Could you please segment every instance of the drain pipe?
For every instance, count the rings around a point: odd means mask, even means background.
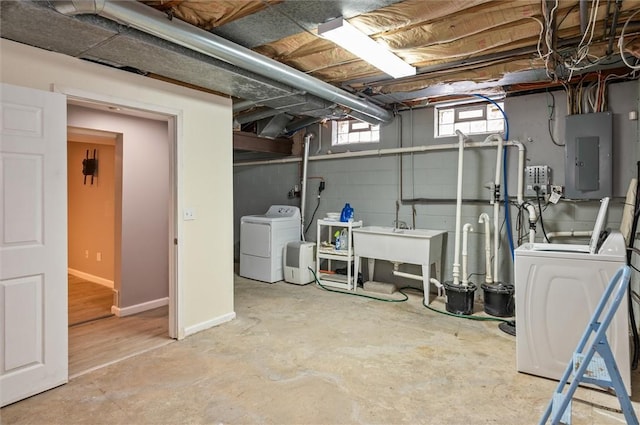
[[[313,137],[313,133],[307,133],[304,137],[304,153],[302,167],[303,172],[301,186],[301,240],[305,242],[305,237],[304,233],[305,225],[306,198],[307,190],[307,172],[310,146],[310,142]]]
[[[59,12],[70,16],[80,14],[95,14],[120,23],[165,40],[284,84],[295,89],[315,95],[330,102],[335,103],[362,115],[365,121],[375,125],[390,123],[393,119],[393,113],[332,85],[312,77],[304,73],[209,32],[196,27],[178,19],[169,19],[166,14],[135,0],[124,1],[104,0],[83,1],[73,0],[52,0],[53,7]]]
[[[456,209],[455,230],[454,260],[452,268],[453,284],[458,286],[460,283],[460,235],[461,217],[462,195],[463,160],[465,137],[461,131],[456,130],[459,139],[458,146],[458,164]]]
[[[462,278],[461,282],[463,286],[468,286],[467,262],[467,256],[468,236],[468,232],[473,231],[473,229],[470,223],[466,223],[463,227],[463,231],[462,254]]]
[[[500,187],[501,179],[502,160],[503,150],[503,138],[498,134],[492,134],[485,139],[485,142],[496,141],[497,143],[497,147],[496,170],[491,203],[493,205],[494,233],[494,267],[493,276],[496,281],[498,281],[498,260],[499,234]]]
[[[424,277],[421,275],[411,274],[411,273],[399,271],[399,267],[401,263],[393,262],[393,269],[392,274],[395,276],[406,278],[422,282],[424,283]],[[429,282],[435,286],[438,292],[438,296],[444,295],[444,285],[439,281],[435,278],[429,278]]]
[[[491,238],[490,219],[488,213],[483,213],[479,216],[478,223],[484,223],[485,233],[485,266],[486,272],[485,283],[489,284],[493,283],[493,280],[491,270],[492,265],[491,260]]]
[[[528,212],[529,218],[529,242],[534,244],[535,240],[536,226],[537,219],[537,215],[536,211],[535,206],[529,203],[525,203],[524,206]],[[546,236],[549,237],[549,235]]]
[[[310,156],[309,161],[315,161],[339,159],[346,159],[371,156],[380,156],[395,155],[409,153],[424,153],[433,151],[454,150],[459,148],[459,143],[452,143],[448,144],[424,145],[411,147],[380,149],[344,152]],[[520,141],[504,141],[502,146],[517,147],[519,151],[518,164],[518,192],[517,197],[519,205],[524,203],[523,189],[524,175],[525,147]],[[277,159],[235,162],[233,167],[263,165],[268,165],[299,162],[303,161],[301,157],[289,157]],[[487,148],[496,146],[497,142],[473,142],[467,141],[464,148]]]
[[[315,153],[316,155],[319,154],[322,149],[322,133],[323,123],[321,122],[318,126],[318,135],[317,139],[318,139],[317,145],[318,145]]]

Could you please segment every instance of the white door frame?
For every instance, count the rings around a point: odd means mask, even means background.
[[[178,219],[178,206],[182,204],[182,150],[183,142],[182,137],[183,115],[182,110],[159,105],[145,103],[130,99],[121,98],[53,84],[52,91],[65,94],[68,99],[88,102],[114,108],[121,108],[119,112],[141,117],[162,116],[166,118],[168,123],[169,141],[170,150],[169,155],[170,200],[169,217],[169,241],[169,260],[169,337],[177,339],[184,339],[184,314],[182,288],[181,248],[182,244],[182,221]],[[121,111],[126,108],[126,112]]]

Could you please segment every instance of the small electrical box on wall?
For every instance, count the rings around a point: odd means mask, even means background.
[[[565,197],[571,199],[599,199],[612,196],[612,116],[611,112],[571,115],[566,117],[565,152]]]
[[[550,167],[545,165],[540,165],[536,166],[529,166],[525,167],[525,196],[532,197],[547,195],[549,192],[551,173]]]

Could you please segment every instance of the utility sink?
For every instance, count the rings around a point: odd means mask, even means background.
[[[432,265],[434,265],[438,279],[440,274],[443,241],[446,231],[422,229],[398,229],[393,227],[375,226],[367,226],[353,229],[355,264],[356,269],[360,267],[360,257],[368,258],[369,279],[373,280],[375,263],[376,259],[400,263],[418,264],[422,266],[422,277],[424,288],[425,302],[428,302],[429,285]]]
[[[353,230],[355,255],[363,257],[381,259],[402,263],[419,264],[426,263],[429,258],[431,245],[442,247],[442,239],[445,232],[438,230],[416,229],[397,229],[393,227],[375,226],[366,226]]]

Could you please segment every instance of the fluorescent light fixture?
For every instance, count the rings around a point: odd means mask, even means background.
[[[408,64],[383,46],[375,41],[340,17],[328,22],[319,25],[318,30],[319,35],[330,40],[389,75],[395,78],[399,78],[416,74],[416,68]]]

